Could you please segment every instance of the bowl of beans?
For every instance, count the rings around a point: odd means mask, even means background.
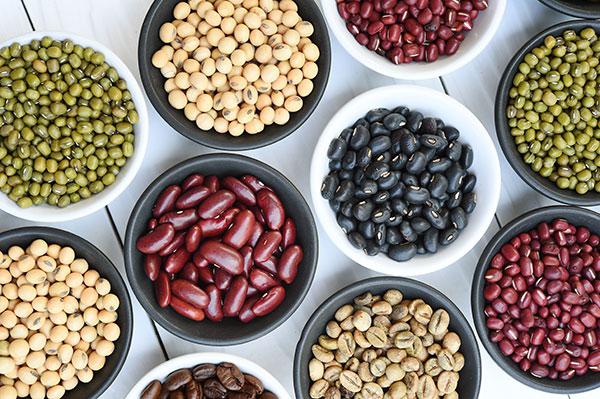
[[[112,383],[124,364],[132,338],[133,318],[130,299],[124,282],[115,266],[100,250],[80,237],[65,231],[43,227],[27,227],[0,233],[0,373],[2,377],[0,396],[4,399],[23,397],[34,399],[51,399],[98,398]]]
[[[493,217],[499,197],[499,164],[491,138],[477,118],[461,104],[440,92],[416,86],[388,86],[366,92],[348,103],[332,118],[319,139],[313,155],[311,167],[311,192],[317,215],[329,237],[342,252],[359,264],[381,273],[403,276],[424,274],[439,270],[457,261],[473,247],[485,232]]]
[[[478,334],[486,349],[499,366],[517,380],[538,390],[562,394],[582,392],[600,387],[600,345],[598,341],[600,330],[600,316],[599,239],[600,215],[582,208],[559,206],[538,209],[522,215],[501,229],[484,250],[475,271],[472,292],[472,310]]]
[[[600,17],[600,3],[596,0],[539,0],[540,2],[553,9],[562,13],[580,18],[593,19]]]
[[[252,397],[258,399],[292,399],[284,387],[268,371],[251,361],[231,354],[206,352],[186,355],[172,359],[156,367],[138,381],[125,399],[156,399],[170,395],[175,397],[181,393],[181,397],[193,398],[230,397]]]
[[[346,51],[365,66],[379,73],[398,79],[432,79],[455,71],[474,59],[488,44],[499,27],[507,4],[506,0],[387,0],[379,1],[327,0],[322,2],[325,16],[329,26]]]
[[[152,183],[140,198],[131,215],[126,236],[125,252],[126,270],[134,292],[151,317],[169,331],[189,341],[219,346],[244,343],[262,336],[277,327],[293,314],[310,288],[315,272],[318,254],[318,237],[311,211],[300,193],[283,175],[261,162],[242,156],[226,154],[214,154],[192,158],[170,169]]]
[[[595,135],[596,121],[600,114],[596,89],[597,82],[595,66],[599,56],[600,48],[596,31],[600,26],[596,21],[569,21],[554,26],[536,35],[521,48],[509,63],[500,82],[496,99],[495,119],[497,134],[502,151],[515,172],[529,185],[542,194],[556,201],[574,205],[588,206],[600,204],[600,175],[596,165],[600,163],[600,142]]]
[[[169,125],[191,140],[210,147],[227,150],[246,150],[266,146],[286,137],[303,124],[316,108],[324,92],[328,80],[331,61],[330,42],[325,22],[316,1],[283,0],[221,1],[175,0],[157,1],[151,6],[141,30],[138,52],[140,70],[143,84],[152,104]]]
[[[2,80],[0,87],[0,101],[4,105],[0,127],[0,208],[16,217],[41,222],[58,222],[80,218],[103,208],[120,195],[134,178],[142,163],[148,140],[148,117],[142,91],[126,65],[111,51],[100,43],[76,35],[59,32],[33,32],[1,43],[0,65]]]
[[[296,397],[319,399],[353,396],[391,398],[416,397],[425,399],[446,398],[476,398],[479,392],[481,376],[480,354],[474,334],[463,314],[446,296],[430,286],[413,280],[401,278],[380,277],[360,281],[340,290],[325,301],[313,314],[305,326],[296,350],[294,362],[294,384]]]

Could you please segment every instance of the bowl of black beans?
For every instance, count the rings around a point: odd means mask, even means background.
[[[359,96],[346,104],[331,120],[320,137],[313,155],[311,169],[311,193],[318,220],[330,238],[342,252],[361,265],[384,274],[402,276],[421,275],[439,270],[455,262],[472,249],[485,232],[494,216],[500,193],[500,171],[498,157],[490,136],[479,120],[464,106],[448,96],[432,89],[407,85],[396,85],[374,89]]]

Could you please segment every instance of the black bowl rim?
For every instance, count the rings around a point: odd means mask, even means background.
[[[592,7],[587,7],[574,4],[566,2],[562,0],[538,0],[543,4],[561,13],[572,16],[581,18],[590,19],[594,19],[600,17],[600,6]]]
[[[497,345],[489,339],[483,311],[484,300],[483,295],[484,280],[483,276],[487,268],[487,259],[492,257],[492,249],[501,242],[505,242],[519,233],[523,232],[523,226],[533,220],[540,219],[567,218],[571,215],[583,215],[600,223],[600,214],[584,208],[560,205],[555,205],[532,210],[517,217],[498,231],[489,242],[481,254],[474,272],[471,296],[471,308],[476,330],[480,340],[488,353],[499,367],[506,373],[518,381],[535,389],[551,393],[564,394],[572,394],[584,392],[600,387],[600,378],[593,384],[577,388],[569,387],[569,381],[565,381],[545,379],[538,379],[520,370],[513,360],[502,355]]]
[[[245,134],[246,138],[251,138],[251,140],[245,140],[245,144],[234,137],[224,146],[211,139],[212,135],[223,136],[213,129],[209,130],[211,134],[209,137],[199,136],[196,131],[191,131],[177,119],[171,117],[165,108],[171,106],[161,97],[162,87],[158,88],[152,85],[150,74],[151,63],[148,54],[148,43],[150,36],[149,27],[158,10],[162,5],[163,0],[154,0],[145,17],[141,28],[138,43],[138,63],[142,84],[148,98],[155,109],[169,126],[190,140],[214,149],[234,151],[241,151],[261,148],[275,143],[289,136],[304,124],[314,112],[322,99],[330,78],[332,60],[331,47],[331,38],[322,11],[315,0],[304,0],[299,3],[299,7],[309,7],[315,16],[315,30],[319,29],[325,40],[318,44],[321,56],[324,61],[325,68],[319,68],[319,74],[325,74],[323,83],[320,87],[315,86],[314,93],[314,103],[310,106],[304,106],[297,114],[301,115],[295,123],[288,122],[284,125],[276,127],[282,129],[281,133],[272,135],[266,134],[267,126],[263,132],[253,135]],[[180,110],[181,115],[183,118],[183,110]]]
[[[120,372],[127,358],[131,346],[134,324],[133,310],[131,300],[127,286],[120,272],[109,258],[102,251],[89,241],[73,233],[57,228],[41,226],[27,226],[8,230],[0,233],[0,241],[7,240],[29,234],[56,236],[71,242],[73,247],[80,246],[88,247],[92,252],[96,252],[100,262],[95,262],[103,267],[114,269],[116,280],[111,279],[111,284],[114,288],[115,284],[125,294],[119,296],[121,306],[124,306],[129,321],[119,325],[125,339],[124,344],[124,351],[113,355],[118,357],[116,367],[111,370],[108,377],[104,381],[100,382],[100,388],[93,395],[88,397],[88,399],[96,399],[110,387]],[[77,393],[77,387],[75,390],[70,392]],[[98,272],[102,272],[97,267]]]
[[[571,190],[564,190],[560,189],[547,179],[538,174],[526,165],[517,151],[506,120],[505,108],[508,101],[508,92],[512,84],[512,80],[524,55],[540,44],[547,35],[561,33],[567,29],[579,29],[592,26],[596,31],[600,33],[600,21],[576,19],[554,25],[536,34],[530,39],[517,51],[508,64],[500,80],[495,99],[495,124],[498,140],[503,153],[514,171],[518,174],[520,178],[532,188],[546,197],[565,204],[572,205],[589,206],[600,205],[600,193],[592,192],[581,195]]]
[[[320,323],[324,320],[330,320],[335,310],[329,309],[332,303],[345,296],[351,291],[359,288],[367,290],[372,289],[376,289],[381,284],[395,284],[401,292],[403,287],[409,287],[423,292],[431,296],[444,303],[444,309],[449,313],[451,318],[456,318],[460,324],[464,327],[464,332],[461,332],[461,340],[467,340],[471,342],[475,350],[475,363],[474,367],[475,373],[474,378],[476,382],[476,394],[474,398],[478,398],[480,390],[482,374],[481,357],[478,343],[473,329],[465,316],[455,303],[440,291],[433,287],[423,282],[408,278],[387,276],[385,277],[374,277],[358,281],[342,288],[323,301],[310,317],[306,323],[303,329],[296,347],[294,359],[293,376],[294,394],[299,398],[303,397],[305,392],[301,384],[301,375],[306,372],[300,363],[301,355],[307,345],[312,345],[312,343],[307,343],[308,332],[318,323]]]
[[[160,185],[164,186],[164,181],[177,174],[179,170],[193,164],[207,162],[226,162],[232,159],[248,163],[258,170],[264,170],[278,177],[291,193],[295,196],[303,211],[309,218],[308,222],[310,229],[309,236],[311,241],[308,245],[314,245],[315,256],[308,265],[310,271],[308,284],[303,287],[298,297],[287,310],[283,317],[266,327],[249,334],[240,331],[242,337],[226,340],[219,337],[208,338],[196,337],[174,328],[160,315],[160,311],[154,301],[149,304],[143,295],[138,295],[138,284],[131,284],[132,291],[152,320],[171,333],[189,342],[220,347],[238,345],[253,341],[266,335],[280,326],[292,316],[299,307],[311,288],[316,272],[319,255],[319,244],[317,227],[311,210],[304,197],[294,184],[280,172],[268,165],[256,159],[244,155],[227,153],[215,153],[197,156],[186,160],[175,165],[164,172],[149,184],[145,191],[138,198],[129,218],[125,237],[124,252],[125,266],[127,277],[131,281],[135,278],[133,271],[134,263],[131,255],[136,251],[133,227],[141,211],[141,203],[155,186]]]

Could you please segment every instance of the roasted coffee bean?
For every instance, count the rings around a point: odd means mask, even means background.
[[[174,391],[178,389],[188,383],[192,378],[192,372],[188,369],[181,369],[173,372],[166,378],[162,385],[163,389],[170,391]]]
[[[156,380],[154,380],[146,386],[141,395],[140,399],[158,399],[161,391],[161,385],[160,381]]]
[[[201,382],[207,380],[216,376],[217,365],[213,364],[206,363],[204,364],[200,364],[192,369],[193,377],[196,380]]]
[[[231,363],[224,362],[218,365],[216,371],[217,377],[223,386],[227,389],[231,391],[239,391],[243,386],[245,381],[244,376],[237,366]]]
[[[203,390],[204,396],[208,399],[225,399],[227,396],[227,389],[216,379],[207,379],[203,384]]]

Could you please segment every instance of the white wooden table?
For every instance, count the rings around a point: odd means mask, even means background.
[[[77,33],[103,43],[119,55],[138,78],[137,41],[142,22],[152,0],[1,0],[0,40],[37,30],[59,30]],[[486,50],[476,59],[461,70],[434,80],[415,82],[447,93],[462,102],[479,117],[495,140],[493,114],[495,93],[501,73],[514,52],[532,35],[551,25],[567,18],[543,6],[535,0],[510,0],[506,15],[498,33]],[[340,106],[358,94],[372,88],[397,82],[366,69],[347,54],[332,35],[333,61],[331,79],[320,106],[303,127],[286,139],[269,147],[244,153],[272,165],[289,177],[309,199],[309,162],[312,150],[324,125]],[[99,246],[123,272],[122,243],[128,218],[136,200],[149,183],[167,168],[187,158],[212,151],[189,141],[169,127],[150,106],[151,139],[144,165],[130,188],[107,208],[81,220],[55,225],[80,235]],[[240,355],[253,360],[270,371],[293,393],[292,363],[295,346],[305,322],[316,307],[333,292],[357,280],[375,275],[346,259],[320,229],[320,257],[318,271],[310,292],[301,307],[284,325],[255,342],[219,350]],[[434,286],[450,297],[470,320],[470,288],[473,270],[484,245],[499,228],[525,211],[552,203],[531,189],[517,177],[502,156],[502,193],[495,220],[480,243],[459,262],[440,272],[418,278]],[[174,336],[152,322],[134,298],[135,327],[132,346],[123,370],[102,398],[123,398],[139,377],[164,360],[180,355],[200,351],[208,351],[214,348],[189,343]],[[513,379],[501,370],[481,347],[483,366],[481,398],[547,399],[562,397],[532,390]],[[0,212],[0,231],[32,224]],[[585,394],[571,395],[572,399],[600,399],[600,389]]]

